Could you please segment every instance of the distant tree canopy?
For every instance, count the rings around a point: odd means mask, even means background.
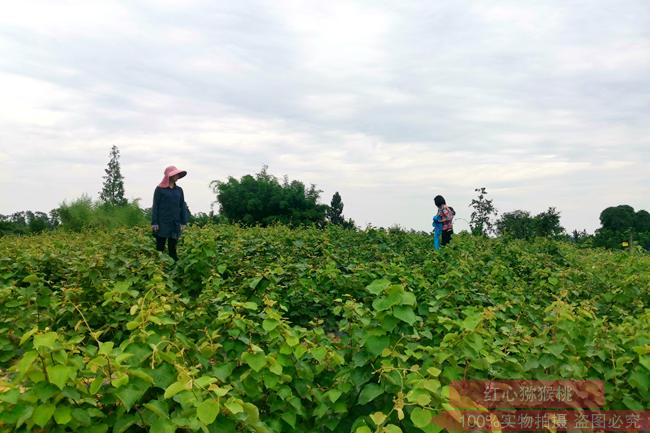
[[[16,212],[10,215],[0,215],[0,235],[15,234],[36,234],[59,226],[59,218],[56,210],[52,210],[49,215],[43,212],[38,211],[34,212],[30,211],[24,211]]]
[[[300,181],[294,180],[290,182],[286,176],[282,183],[274,176],[269,174],[265,165],[262,170],[255,175],[246,175],[238,180],[230,176],[226,182],[215,180],[209,184],[216,195],[220,213],[230,221],[246,225],[260,225],[265,226],[275,223],[281,223],[293,226],[314,224],[321,226],[325,225],[327,205],[317,203],[321,192],[313,184],[308,188]]]
[[[496,229],[498,234],[518,239],[530,239],[534,237],[549,237],[553,238],[561,236],[564,232],[564,228],[560,224],[560,213],[553,207],[549,207],[547,211],[531,216],[528,211],[518,210],[505,213],[496,221]]]
[[[626,205],[620,205],[612,207],[608,207],[601,212],[600,217],[601,227],[595,231],[594,245],[609,248],[621,248],[623,242],[636,241],[648,249],[650,246],[650,213],[645,210],[640,210],[636,212],[632,206]]]

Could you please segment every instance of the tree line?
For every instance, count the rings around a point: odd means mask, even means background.
[[[313,183],[309,186],[298,180],[280,179],[268,173],[268,167],[264,166],[259,173],[246,175],[238,179],[231,176],[225,181],[215,180],[210,183],[210,187],[215,195],[218,212],[192,214],[190,224],[200,225],[215,223],[235,223],[245,226],[282,224],[293,226],[313,225],[319,227],[335,225],[348,229],[358,229],[353,219],[343,216],[344,206],[341,195],[337,191],[332,197],[329,205],[319,203],[321,192]],[[639,244],[650,250],[650,213],[644,210],[635,211],[629,204],[605,208],[600,215],[601,227],[592,235],[588,235],[585,230],[567,233],[560,223],[560,212],[553,207],[534,215],[525,210],[508,211],[499,216],[492,199],[488,199],[486,187],[475,188],[476,197],[469,205],[471,212],[469,226],[474,235],[489,236],[493,235],[514,239],[530,240],[537,237],[563,239],[590,246],[596,246],[614,249]],[[77,231],[89,228],[108,228],[122,226],[146,225],[150,219],[151,209],[142,209],[137,200],[129,201],[125,198],[124,179],[120,169],[118,148],[113,145],[103,179],[103,185],[97,202],[85,195],[69,203],[64,202],[57,208],[48,213],[27,211],[17,212],[10,215],[0,215],[0,234],[32,234],[59,228]]]
[[[602,247],[610,249],[623,249],[638,245],[650,252],[650,213],[645,210],[635,211],[633,207],[628,205],[621,205],[605,208],[599,215],[600,226],[593,235],[587,234],[586,230],[574,230],[568,234],[560,224],[560,212],[553,207],[549,207],[546,211],[533,215],[527,210],[515,210],[503,213],[499,216],[492,199],[487,199],[487,190],[483,187],[474,190],[479,194],[469,205],[472,209],[470,227],[473,234],[483,236],[494,235],[514,239],[530,240],[537,237],[552,238],[566,240],[591,247]]]

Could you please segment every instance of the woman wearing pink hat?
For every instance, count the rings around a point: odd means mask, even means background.
[[[152,229],[156,237],[156,247],[158,251],[164,251],[166,241],[168,245],[169,254],[176,262],[178,259],[176,249],[177,243],[183,229],[187,223],[189,218],[189,211],[185,202],[182,188],[176,185],[176,181],[186,175],[186,171],[177,169],[175,166],[170,166],[165,169],[163,179],[156,188],[154,193],[152,211]]]

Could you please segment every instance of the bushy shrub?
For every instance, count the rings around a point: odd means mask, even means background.
[[[138,206],[138,200],[134,200],[122,206],[116,206],[102,202],[93,202],[91,198],[85,194],[68,204],[65,202],[59,207],[58,211],[62,227],[67,230],[78,231],[89,228],[103,228],[130,227],[147,224],[147,219],[144,211]]]

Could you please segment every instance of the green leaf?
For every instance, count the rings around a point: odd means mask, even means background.
[[[50,382],[55,385],[61,390],[64,388],[67,381],[72,376],[75,371],[72,367],[60,365],[50,366],[46,368]]]
[[[261,371],[266,365],[266,358],[263,352],[249,353],[251,352],[244,352],[241,357],[242,361],[246,363],[252,369],[256,372]]]
[[[168,406],[166,400],[154,400],[147,403],[146,402],[143,406],[151,411],[159,417],[165,418],[169,418],[168,410]]]
[[[128,384],[119,388],[115,393],[116,395],[124,405],[127,412],[141,399],[145,392],[149,389],[150,385],[149,383],[139,378],[133,378]]]
[[[219,412],[219,404],[215,399],[210,399],[202,402],[197,408],[197,415],[200,421],[207,425],[208,425],[214,422]]]
[[[193,382],[199,387],[204,388],[209,385],[213,383],[217,382],[218,379],[215,377],[206,376],[202,376],[197,379]]]
[[[431,396],[427,391],[423,389],[416,388],[411,390],[407,394],[407,400],[410,402],[414,402],[421,406],[428,406],[431,401]]]
[[[640,357],[639,361],[641,365],[642,365],[648,370],[650,370],[650,356],[645,355]]]
[[[251,310],[257,310],[258,308],[257,304],[254,302],[246,302],[242,304],[243,308]]]
[[[391,285],[390,281],[386,279],[379,279],[374,281],[367,286],[366,285],[366,290],[375,295],[377,295],[383,291]]]
[[[103,383],[104,377],[103,375],[98,373],[94,380],[91,383],[89,387],[89,393],[92,395],[97,394]]]
[[[441,371],[441,370],[435,367],[428,367],[426,371],[431,375],[435,377],[437,377],[440,375]]]
[[[417,319],[417,317],[414,312],[412,308],[408,306],[401,305],[393,308],[393,316],[409,324],[409,325],[413,325]]]
[[[17,429],[26,421],[32,417],[34,410],[34,406],[28,406],[20,405],[16,408],[17,410],[16,416],[17,418],[15,425],[16,429]]]
[[[157,418],[151,425],[149,432],[152,433],[176,433],[176,426],[169,420],[165,418]]]
[[[39,282],[39,280],[38,276],[34,274],[31,274],[27,276],[21,280],[25,283],[34,284]]]
[[[45,403],[47,404],[42,404],[36,407],[34,410],[32,417],[33,422],[40,427],[44,427],[49,421],[54,413],[56,409],[56,405],[49,403]]]
[[[177,375],[176,369],[168,363],[164,363],[160,365],[160,366],[153,370],[148,371],[154,379],[154,385],[162,389],[165,389],[174,382],[175,382]]]
[[[243,405],[244,412],[246,413],[246,421],[249,423],[254,423],[258,421],[259,421],[259,410],[255,405],[251,403],[245,402]]]
[[[310,350],[310,353],[319,363],[322,362],[327,354],[327,349],[321,345]]]
[[[546,350],[551,353],[555,356],[559,358],[560,358],[564,357],[562,355],[566,347],[562,344],[557,343],[553,344],[550,344],[546,346]]]
[[[233,415],[239,413],[243,412],[244,409],[240,403],[232,399],[229,399],[224,405]]]
[[[114,345],[114,343],[109,341],[110,342],[99,342],[99,349],[98,353],[101,354],[106,354],[106,355],[110,354],[113,349]]]
[[[191,389],[191,384],[188,382],[177,381],[168,386],[165,391],[164,396],[165,399],[170,399],[175,395],[182,391],[189,390]]]
[[[256,289],[257,287],[264,278],[263,276],[261,277],[256,277],[251,280],[249,284],[249,287],[252,289]]]
[[[299,344],[299,340],[298,337],[291,335],[285,337],[285,340],[288,346],[293,347]]]
[[[403,292],[399,292],[395,291],[391,292],[389,292],[386,296],[382,296],[374,300],[372,304],[373,308],[378,311],[383,311],[387,310],[391,307],[400,303]]]
[[[372,433],[371,429],[369,427],[365,426],[359,426],[355,431],[355,433]]]
[[[627,382],[632,386],[640,390],[643,394],[647,395],[650,388],[650,373],[647,371],[638,367],[632,372]]]
[[[411,292],[405,292],[402,294],[401,303],[403,305],[407,305],[414,306],[417,304],[417,300],[415,295]]]
[[[370,383],[365,385],[361,392],[359,396],[358,403],[363,405],[375,399],[384,392],[382,387],[378,384]]]
[[[400,427],[397,426],[393,424],[388,424],[388,425],[384,427],[384,432],[389,433],[403,433]]]
[[[43,347],[51,349],[54,349],[56,342],[58,336],[56,332],[45,332],[47,333],[35,335],[33,344],[36,349]]]
[[[335,403],[339,398],[342,394],[342,393],[340,390],[336,389],[331,389],[326,393],[329,399],[332,403]]]
[[[223,363],[214,367],[211,373],[221,381],[226,382],[230,375],[236,366],[235,362],[230,362],[226,363]]]
[[[29,369],[37,357],[38,353],[34,351],[30,351],[25,353],[18,363],[16,364],[16,368],[19,374],[22,375],[26,374]]]
[[[14,388],[2,393],[0,393],[0,401],[1,401],[12,404],[12,405],[16,405],[21,394],[20,393],[18,389]]]
[[[433,412],[425,408],[415,407],[411,413],[410,418],[413,423],[416,427],[421,428],[429,426],[432,422],[433,416]]]
[[[624,397],[622,401],[628,409],[635,410],[644,410],[644,405],[640,403],[636,400],[628,395]]]
[[[129,383],[129,378],[128,374],[124,373],[118,373],[116,378],[111,380],[111,384],[116,388],[119,388]]]
[[[288,411],[282,413],[281,418],[283,420],[288,424],[294,429],[295,429],[296,419],[296,413],[294,412]]]
[[[376,412],[372,414],[371,413],[370,417],[377,427],[381,425],[386,421],[387,417],[383,412]]]
[[[125,416],[125,415],[117,417],[115,423],[114,422],[112,433],[123,433],[127,430],[133,425],[137,423],[138,419],[135,415],[130,414]]]
[[[38,326],[35,326],[29,331],[24,334],[23,335],[20,340],[19,345],[21,345],[21,346],[33,335],[39,330]]]
[[[264,319],[262,325],[263,329],[267,332],[269,332],[273,330],[278,326],[280,322],[278,320],[272,319]]]
[[[417,386],[427,390],[435,394],[440,387],[440,383],[439,380],[433,379],[425,379],[417,382]]]
[[[464,319],[461,325],[463,329],[471,331],[475,329],[481,321],[482,317],[482,313],[478,312],[470,315]]]
[[[379,336],[371,336],[367,337],[366,342],[366,346],[368,350],[372,355],[377,356],[382,353],[383,350],[389,345],[390,341],[389,336],[385,335]]]
[[[71,412],[71,408],[68,406],[57,406],[54,414],[54,418],[57,424],[62,425],[69,423],[72,419]]]

